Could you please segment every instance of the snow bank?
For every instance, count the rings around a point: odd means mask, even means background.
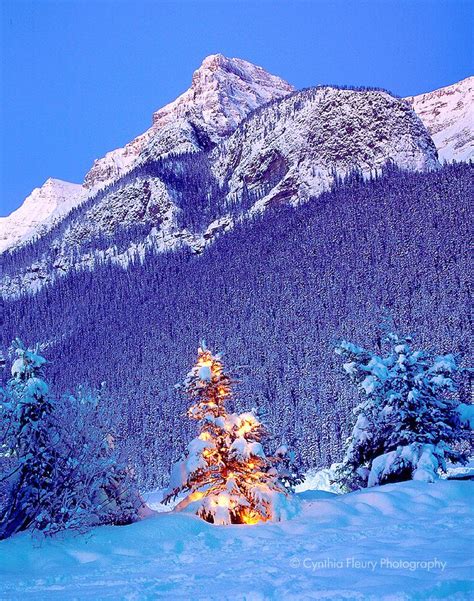
[[[372,487],[385,482],[392,476],[408,471],[411,473],[411,479],[429,482],[433,482],[439,478],[439,471],[445,469],[444,454],[444,450],[442,445],[438,445],[415,443],[408,445],[400,446],[395,450],[384,454],[377,457],[373,460],[368,479],[368,487]]]
[[[298,494],[299,493],[309,490],[319,490],[331,492],[337,494],[341,494],[343,491],[338,484],[334,483],[335,475],[335,471],[337,467],[337,464],[333,464],[330,468],[320,469],[311,469],[305,473],[303,482],[294,488]]]
[[[41,541],[34,540],[26,533],[0,543],[0,599],[22,600],[122,599],[127,600],[183,599],[256,600],[277,599],[372,599],[376,600],[439,599],[468,599],[474,597],[473,581],[472,530],[474,482],[440,481],[433,484],[412,481],[375,488],[344,495],[308,490],[300,494],[301,512],[290,521],[243,526],[213,526],[194,516],[181,513],[164,513],[130,526],[97,528],[88,535]]]

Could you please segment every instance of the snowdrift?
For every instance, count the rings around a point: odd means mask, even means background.
[[[250,599],[254,600],[273,599],[468,599],[474,596],[474,577],[472,551],[474,482],[440,481],[433,484],[414,482],[386,485],[346,495],[310,490],[299,493],[301,512],[287,522],[219,527],[208,524],[196,517],[180,513],[161,513],[131,526],[97,528],[88,535],[76,537],[70,535],[50,540],[32,539],[29,534],[21,534],[0,543],[0,599],[18,600],[127,599]]]

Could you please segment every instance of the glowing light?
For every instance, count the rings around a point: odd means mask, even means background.
[[[205,496],[203,492],[197,491],[195,491],[189,495],[189,499],[191,502],[196,501],[201,499]]]
[[[240,518],[243,524],[249,525],[253,525],[259,522],[264,521],[258,513],[252,510],[243,510],[241,514],[240,513]]]
[[[252,430],[252,426],[250,423],[246,422],[238,429],[237,433],[240,435],[240,436],[249,432]]]
[[[219,495],[215,503],[217,506],[224,507],[228,507],[229,505],[229,499],[227,495],[223,494],[219,494]]]
[[[198,437],[201,442],[193,448],[193,452],[199,452],[199,466],[181,489],[190,491],[189,501],[198,501],[204,497],[204,502],[198,503],[197,513],[206,520],[217,524],[224,523],[235,523],[251,525],[270,519],[258,501],[262,497],[259,493],[266,490],[273,477],[265,470],[270,464],[265,458],[250,452],[251,444],[260,441],[263,429],[253,413],[229,414],[226,409],[226,399],[232,396],[232,381],[224,372],[220,358],[205,349],[199,348],[198,359],[193,371],[193,378],[189,379],[188,393],[194,404],[188,411],[190,416],[199,421],[199,432]],[[234,452],[232,444],[240,436],[239,443],[243,443],[245,438],[246,445],[237,445],[238,449],[243,448],[242,454]]]

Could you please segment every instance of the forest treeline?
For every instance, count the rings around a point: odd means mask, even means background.
[[[397,330],[414,334],[423,347],[461,355],[465,365],[469,363],[471,260],[469,242],[474,166],[465,163],[422,174],[389,170],[383,177],[367,182],[357,176],[299,207],[279,206],[236,226],[198,256],[187,250],[156,254],[150,250],[142,263],[138,258],[126,268],[107,264],[66,275],[34,295],[2,302],[1,347],[4,354],[15,335],[27,341],[40,341],[48,355],[50,380],[59,393],[84,383],[96,388],[105,382],[120,422],[119,443],[136,456],[136,468],[142,485],[159,485],[190,436],[189,425],[182,417],[188,405],[173,385],[180,380],[183,363],[192,361],[197,343],[204,333],[212,347],[226,350],[226,363],[235,367],[233,375],[238,381],[233,410],[240,411],[254,406],[264,416],[275,447],[285,443],[296,450],[301,467],[325,466],[341,458],[342,443],[348,434],[356,399],[345,383],[332,348],[341,337],[375,348],[380,344],[380,321],[392,314]],[[461,400],[469,396],[469,375],[465,373],[460,390]]]

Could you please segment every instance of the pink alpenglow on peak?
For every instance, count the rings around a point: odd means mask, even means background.
[[[97,159],[85,177],[83,186],[50,179],[40,188],[34,190],[17,210],[8,217],[0,218],[0,253],[47,230],[49,226],[72,208],[100,189],[113,182],[140,162],[165,156],[171,152],[176,153],[202,150],[203,145],[215,143],[233,131],[250,112],[262,105],[291,93],[295,89],[282,79],[244,60],[227,58],[220,54],[207,56],[193,75],[191,87],[175,100],[153,114],[153,125],[146,131],[121,148],[108,152],[103,158]]]
[[[205,125],[213,142],[232,132],[249,112],[270,101],[283,97],[295,89],[281,78],[270,74],[260,67],[241,59],[235,58],[229,59],[220,54],[215,54],[207,57],[193,75],[191,88],[175,100],[158,111],[153,116],[153,124],[165,125],[170,119],[181,118],[191,119]]]
[[[406,98],[420,118],[431,135],[438,151],[440,161],[468,161],[474,158],[474,75],[454,84],[434,91]]]
[[[46,231],[52,224],[63,216],[86,197],[86,190],[79,184],[70,183],[57,179],[50,178],[40,187],[34,189],[19,208],[6,217],[0,217],[0,253],[8,248],[27,241],[36,235]]]
[[[223,137],[234,131],[241,121],[253,110],[275,99],[281,98],[295,90],[292,86],[277,76],[269,74],[262,68],[244,60],[235,58],[227,58],[220,54],[207,56],[193,75],[191,87],[176,99],[153,114],[153,124],[149,129],[122,148],[111,151],[96,161],[86,176],[84,184],[87,188],[99,188],[110,183],[141,161],[164,156],[172,152],[185,152],[201,150],[204,143],[216,143]]]
[[[214,54],[207,57],[193,74],[190,88],[176,99],[154,113],[151,127],[123,147],[113,150],[94,162],[82,186],[52,179],[31,193],[20,208],[9,216],[0,219],[0,253],[46,232],[74,207],[143,163],[182,153],[209,151],[212,172],[220,183],[227,181],[231,195],[240,195],[243,180],[250,189],[267,187],[268,191],[251,210],[260,210],[270,203],[283,200],[298,202],[319,194],[330,186],[334,170],[341,177],[356,166],[369,173],[380,169],[389,158],[404,169],[423,170],[439,167],[439,161],[467,161],[474,158],[474,78],[470,77],[450,86],[401,101],[384,92],[342,89],[326,86],[295,94],[294,88],[284,80],[245,60]],[[176,209],[172,193],[158,177],[149,182],[152,202],[148,202],[139,182],[132,183],[133,193],[118,190],[116,196],[110,199],[108,195],[91,207],[92,228],[100,227],[107,231],[114,230],[118,205],[128,224],[147,214],[151,207],[163,220],[167,245],[176,222]],[[212,231],[221,229],[218,219],[209,225],[203,239],[212,238]],[[195,237],[185,230],[181,235],[195,242]],[[229,224],[232,218],[224,216],[223,223]],[[263,106],[255,115],[250,113]]]

